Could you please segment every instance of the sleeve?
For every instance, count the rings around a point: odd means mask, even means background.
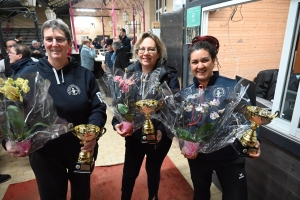
[[[120,58],[119,58],[121,69],[124,71],[127,66],[128,68],[129,62],[129,58],[126,52],[124,51],[121,55],[120,53]]]
[[[128,52],[132,49],[131,48],[130,39],[128,38],[127,37],[124,43],[123,48],[123,49]]]
[[[88,120],[90,124],[92,124],[96,125],[100,127],[104,127],[107,119],[106,110],[106,106],[103,102],[101,93],[97,84],[95,77],[93,77],[90,82],[90,94],[89,94],[91,99],[92,109]]]
[[[81,53],[81,57],[92,58],[93,60],[96,56],[95,49],[90,50],[90,51],[87,49],[82,49]]]

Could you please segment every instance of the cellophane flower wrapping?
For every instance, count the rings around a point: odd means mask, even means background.
[[[52,97],[47,93],[50,85],[50,81],[40,76],[38,72],[37,73],[28,75],[29,79],[18,78],[16,79],[7,78],[4,76],[0,77],[0,93],[1,97],[0,104],[0,119],[1,131],[4,135],[6,141],[10,141],[12,145],[22,153],[29,154],[44,146],[46,142],[55,138],[64,133],[70,131],[68,122],[58,117],[54,106]]]
[[[169,108],[167,105],[169,100],[175,101],[174,100],[172,93],[166,82],[161,84],[159,81],[160,68],[159,68],[150,72],[146,76],[141,76],[141,72],[133,72],[127,73],[120,69],[114,69],[113,73],[108,70],[103,80],[107,88],[106,95],[104,99],[107,106],[108,110],[112,112],[119,122],[127,122],[131,123],[133,127],[132,130],[134,131],[142,127],[144,123],[145,119],[145,115],[139,111],[136,107],[135,103],[140,100],[150,99],[158,101],[157,109],[151,116],[152,119],[162,120],[164,123],[169,116]],[[172,96],[171,98],[166,97],[169,95]],[[171,133],[169,136],[172,137]]]
[[[198,152],[206,153],[210,153],[220,149],[232,143],[235,139],[240,137],[246,130],[250,128],[250,124],[241,113],[241,106],[249,101],[244,96],[248,87],[243,85],[241,80],[233,87],[223,87],[215,86],[186,90],[175,95],[175,120],[169,123],[170,128],[175,137],[177,137],[180,143],[181,148],[188,149],[193,148],[194,152],[196,147]],[[225,93],[228,95],[220,95],[220,93]],[[174,105],[170,108],[174,110]],[[243,98],[243,104],[241,101]]]
[[[130,131],[134,131],[141,127],[141,124],[137,124],[135,120],[136,115],[142,116],[140,113],[136,112],[135,107],[136,91],[138,91],[138,88],[136,84],[136,79],[137,77],[134,71],[129,73],[123,71],[122,69],[116,68],[112,69],[115,71],[111,71],[107,67],[105,75],[103,78],[106,88],[104,99],[104,101],[107,107],[107,110],[111,112],[117,119],[120,123],[123,122],[122,132],[127,129]]]
[[[153,99],[157,101],[158,101],[158,103],[157,110],[152,114],[150,118],[155,120],[163,124],[165,130],[167,135],[170,139],[173,139],[174,135],[172,131],[173,131],[173,127],[175,122],[176,111],[177,112],[173,93],[176,91],[172,91],[169,87],[167,82],[162,82],[162,84],[159,80],[159,77],[161,68],[157,68],[149,73],[143,80],[143,84],[140,88],[141,93],[142,94],[142,99]],[[140,120],[144,120],[144,118],[139,118]]]

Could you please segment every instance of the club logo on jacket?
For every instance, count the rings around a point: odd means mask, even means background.
[[[219,98],[223,96],[225,96],[225,89],[221,87],[218,87],[213,90],[213,95],[215,98]]]
[[[68,85],[67,92],[69,95],[77,95],[81,93],[81,92],[78,86],[77,86],[73,84],[72,83],[69,87]]]

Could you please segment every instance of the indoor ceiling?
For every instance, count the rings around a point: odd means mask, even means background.
[[[138,15],[136,14],[142,15],[143,11],[144,3],[145,0],[37,0],[37,5],[41,6],[45,8],[49,7],[55,12],[58,18],[61,16],[69,16],[69,9],[71,4],[73,11],[73,16],[83,16],[110,17],[112,14],[112,7],[117,14],[123,13],[125,10],[129,14],[133,14]],[[0,21],[6,21],[19,13],[11,10],[6,10],[2,8],[18,8],[22,7],[19,0],[0,0],[0,16]],[[95,12],[81,11],[76,10],[81,8],[88,9],[95,9]]]

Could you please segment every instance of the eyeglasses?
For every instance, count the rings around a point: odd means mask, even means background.
[[[146,50],[149,54],[152,54],[156,52],[156,48],[154,47],[149,47],[148,49],[141,47],[143,48],[138,48],[138,53],[140,54],[144,54]]]
[[[16,54],[17,56],[17,53],[11,52],[9,50],[8,54]]]
[[[48,43],[53,43],[53,40],[55,39],[56,41],[56,43],[61,44],[63,44],[67,39],[68,41],[68,38],[58,37],[56,38],[52,38],[48,37],[50,38],[47,37],[43,39]]]

